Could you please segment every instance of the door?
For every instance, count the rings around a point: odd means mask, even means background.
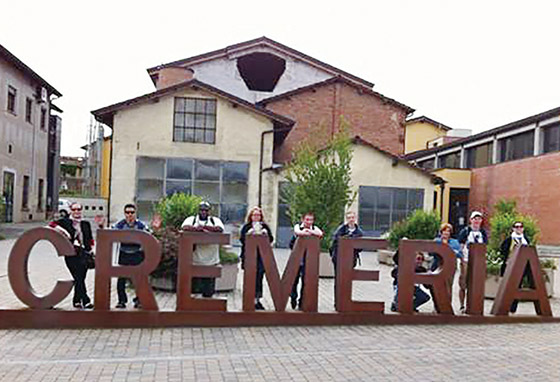
[[[454,231],[454,236],[463,228],[468,224],[468,205],[469,189],[453,188],[450,189],[449,206],[449,214],[448,219],[449,223],[453,225]]]
[[[4,200],[5,206],[5,215],[4,217],[6,222],[13,222],[13,214],[14,192],[14,174],[10,172],[5,171],[3,174],[3,190],[2,195]]]

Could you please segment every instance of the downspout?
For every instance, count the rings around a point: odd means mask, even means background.
[[[107,215],[107,226],[110,227],[110,223],[111,199],[112,179],[112,175],[113,153],[113,148],[114,144],[113,140],[114,136],[114,130],[111,126],[112,133],[111,131],[110,142],[110,148],[109,169],[109,177],[108,194]]]
[[[445,181],[442,181],[440,184],[440,218],[442,222],[444,219],[443,215],[444,211],[444,197],[445,185]]]
[[[258,195],[258,206],[262,208],[262,175],[263,171],[264,153],[264,139],[266,134],[277,132],[288,131],[292,129],[291,125],[290,127],[285,127],[268,130],[262,132],[261,135],[260,147],[259,170]]]

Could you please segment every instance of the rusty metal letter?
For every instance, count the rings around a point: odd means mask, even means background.
[[[537,315],[552,316],[551,306],[547,296],[546,288],[537,253],[536,248],[523,245],[517,248],[507,264],[503,279],[499,286],[495,301],[492,308],[491,313],[495,315],[507,315],[511,305],[514,300],[533,301]],[[534,289],[521,289],[520,286],[525,270],[529,265],[534,285]]]
[[[32,229],[27,231],[18,238],[13,247],[10,253],[8,261],[8,275],[10,284],[16,296],[25,304],[34,309],[48,309],[53,307],[62,301],[72,291],[73,281],[69,280],[58,280],[52,292],[45,296],[41,297],[34,290],[30,283],[28,271],[28,261],[31,250],[36,243],[41,240],[47,240],[54,246],[57,252],[58,256],[75,256],[75,252],[73,247],[69,240],[55,230],[41,227]]]
[[[193,259],[194,245],[219,244],[226,245],[230,243],[230,235],[221,233],[184,232],[179,239],[178,270],[177,281],[177,311],[226,311],[227,303],[227,299],[199,298],[193,298],[191,295],[193,277],[203,277],[216,278],[221,276],[221,268],[217,266],[203,266],[193,265]]]
[[[399,257],[398,261],[399,265],[398,280],[398,309],[400,313],[409,314],[413,313],[413,306],[414,284],[431,284],[433,293],[434,305],[438,313],[447,314],[453,314],[451,302],[451,296],[446,286],[446,280],[453,276],[456,259],[455,254],[449,246],[430,241],[420,240],[401,240],[399,246]],[[440,267],[436,272],[424,273],[415,273],[415,260],[417,252],[427,252],[436,253],[441,256],[442,262]]]
[[[486,244],[473,243],[469,245],[469,252],[467,278],[467,306],[466,313],[470,315],[483,315],[486,273]]]
[[[281,312],[285,310],[292,287],[305,255],[305,267],[302,311],[307,312],[318,312],[318,279],[319,267],[320,239],[315,237],[299,237],[296,241],[281,279],[270,243],[265,236],[248,235],[246,241],[243,304],[243,311],[254,311],[255,285],[257,258],[257,251],[261,258],[265,270],[265,274],[276,311]]]
[[[353,269],[354,253],[354,249],[374,250],[387,248],[388,244],[386,240],[359,238],[341,238],[339,242],[338,257],[336,275],[337,279],[336,284],[335,298],[336,302],[335,306],[338,312],[374,312],[383,313],[384,309],[384,302],[356,301],[352,301],[352,283],[354,280],[375,281],[379,281],[379,271],[363,270],[357,270]]]
[[[158,311],[157,303],[150,284],[148,278],[158,265],[161,258],[161,245],[152,235],[146,232],[134,230],[97,230],[97,244],[95,266],[95,310],[110,310],[110,299],[111,277],[125,277],[131,279],[143,309]],[[112,261],[113,243],[140,243],[144,252],[144,259],[139,265],[125,265],[113,266]]]

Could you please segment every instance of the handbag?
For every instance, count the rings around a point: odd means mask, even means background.
[[[95,269],[95,254],[94,256],[93,252],[89,252],[84,250],[83,252],[85,264],[87,269]]]

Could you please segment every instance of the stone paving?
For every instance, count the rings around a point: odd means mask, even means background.
[[[332,381],[411,380],[418,381],[483,380],[507,381],[515,380],[557,381],[560,377],[558,358],[560,343],[560,324],[511,324],[505,325],[368,326],[308,327],[199,328],[84,330],[0,330],[0,380],[4,381],[184,381],[257,381],[265,380],[296,381]],[[33,250],[29,263],[31,283],[39,293],[49,293],[55,279],[70,277],[62,258],[58,258],[50,244],[41,241]],[[376,256],[367,254],[363,259],[363,268],[381,270],[380,283],[355,282],[354,295],[355,300],[373,300],[386,301],[387,309],[392,296],[390,267],[377,262]],[[0,308],[23,308],[12,292],[6,274],[6,262],[13,240],[0,241]],[[320,311],[332,311],[333,280],[321,279],[319,293]],[[175,294],[158,292],[157,299],[161,310],[175,310]],[[229,310],[241,310],[241,277],[237,290],[227,294]],[[274,250],[280,267],[284,266],[288,251]],[[521,303],[519,313],[534,314],[533,304]],[[560,316],[560,301],[551,299],[554,313]],[[93,295],[93,275],[92,271],[88,275],[88,292]],[[430,302],[421,308],[421,312],[433,312],[433,306]],[[69,297],[58,308],[71,309]],[[263,303],[269,308],[273,307],[268,295]],[[115,287],[113,283],[112,305],[116,304]],[[489,312],[492,301],[488,300],[484,311]]]

